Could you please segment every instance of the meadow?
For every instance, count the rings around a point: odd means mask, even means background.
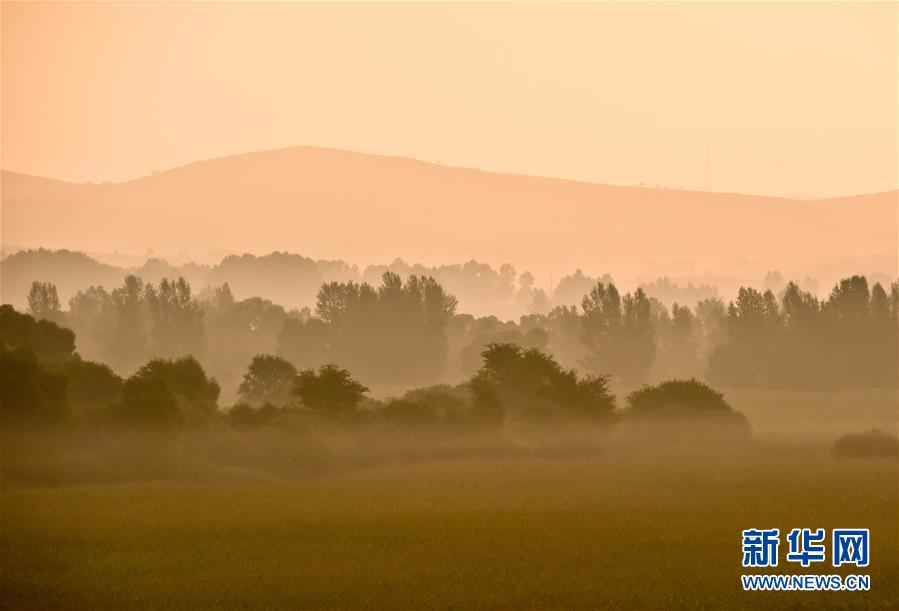
[[[750,444],[689,442],[657,443],[625,430],[605,434],[590,451],[564,453],[541,450],[413,461],[392,460],[299,478],[256,477],[61,486],[4,486],[2,498],[2,608],[11,608],[671,608],[895,608],[899,599],[899,471],[892,460],[848,460],[831,457],[827,429],[856,430],[896,420],[890,393],[877,393],[865,404],[858,393],[815,394],[731,393],[734,406],[746,412],[757,433]],[[871,565],[865,569],[813,565],[807,569],[783,560],[777,569],[742,569],[740,530],[753,527],[871,528]],[[738,576],[743,572],[871,574],[870,592],[743,593]],[[858,406],[851,418],[833,406],[847,401]],[[796,419],[787,423],[776,402],[788,403]],[[816,408],[826,416],[809,418]]]

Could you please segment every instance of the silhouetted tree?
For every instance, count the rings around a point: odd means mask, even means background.
[[[322,286],[318,296],[316,314],[328,325],[330,338],[329,345],[330,360],[347,363],[352,369],[381,382],[399,383],[436,377],[444,366],[448,348],[447,327],[455,311],[456,301],[431,277],[410,276],[404,283],[398,275],[388,272],[383,277],[381,286],[377,289],[366,283],[329,283]]]
[[[109,406],[106,413],[106,420],[112,424],[131,428],[149,430],[173,430],[179,428],[183,421],[183,416],[175,396],[162,378],[143,374],[133,376],[124,382],[120,401]]]
[[[27,299],[28,313],[38,320],[47,320],[62,325],[64,322],[65,317],[61,309],[56,287],[53,283],[36,281],[32,283]]]
[[[290,317],[285,319],[280,330],[277,335],[277,353],[290,362],[301,368],[314,368],[326,363],[329,357],[333,335],[333,327],[329,326],[324,320],[317,318],[308,318]]]
[[[737,386],[769,386],[774,382],[771,368],[765,365],[775,359],[778,352],[777,344],[783,337],[783,328],[778,304],[771,290],[763,294],[754,289],[741,287],[738,292],[737,301],[729,303],[727,319],[727,339],[709,358],[709,377],[714,382],[721,382]]]
[[[11,350],[3,348],[0,352],[0,420],[4,434],[23,426],[57,425],[68,421],[69,413],[66,401],[66,379],[63,373],[46,367],[32,350],[25,348]]]
[[[586,294],[599,283],[610,285],[613,283],[611,276],[606,274],[599,278],[595,278],[585,275],[580,268],[573,274],[562,277],[554,289],[552,297],[553,303],[559,306],[572,306],[580,303]]]
[[[610,417],[614,408],[614,398],[608,391],[606,378],[600,376],[583,378],[579,380],[574,370],[565,370],[550,356],[536,349],[526,349],[514,344],[490,344],[483,353],[483,366],[469,383],[473,394],[473,407],[495,420],[501,414],[510,414],[528,418],[535,417],[542,418],[565,414],[604,420]]]
[[[656,324],[656,334],[658,343],[656,360],[653,371],[656,376],[663,378],[679,377],[686,378],[700,376],[704,368],[700,366],[699,355],[699,337],[701,333],[701,324],[689,308],[674,303],[670,317],[662,304],[657,304],[660,310]]]
[[[290,398],[297,373],[296,368],[289,362],[282,358],[273,355],[263,354],[254,356],[238,390],[242,401],[252,405],[271,403],[275,405],[282,405]]]
[[[207,346],[203,362],[210,373],[227,386],[237,386],[245,372],[246,365],[256,354],[274,354],[278,346],[277,337],[286,320],[293,318],[282,307],[267,300],[256,297],[240,300],[235,299],[229,286],[226,284],[215,289],[209,299],[202,302],[204,326],[206,330]]]
[[[150,336],[152,340],[154,356],[170,358],[189,355],[202,356],[205,348],[205,336],[203,324],[203,313],[198,303],[192,299],[190,286],[182,276],[173,281],[163,278],[157,288],[147,284],[145,295],[150,321]]]
[[[67,399],[72,408],[82,416],[93,418],[101,413],[103,409],[120,398],[123,384],[122,378],[115,374],[107,364],[83,360],[79,358],[66,363],[64,370],[67,380]]]
[[[328,364],[323,366],[316,371],[311,369],[303,370],[297,375],[293,392],[302,400],[303,404],[317,413],[326,416],[341,419],[352,417],[356,412],[358,406],[364,395],[369,389],[354,379],[348,371],[332,364]]]
[[[140,368],[129,380],[161,380],[176,399],[179,406],[186,411],[196,414],[209,414],[217,412],[217,404],[220,388],[215,380],[207,377],[202,367],[194,357],[185,357],[177,360],[155,359],[150,361]]]
[[[471,321],[465,331],[464,346],[460,352],[461,373],[467,377],[472,375],[480,368],[482,361],[482,354],[489,344],[514,344],[527,348],[535,348],[546,351],[549,334],[540,325],[525,329],[511,321],[503,322],[494,317],[490,316]]]
[[[623,382],[630,384],[638,383],[646,379],[655,355],[655,336],[651,319],[650,302],[641,288],[622,299],[614,284],[598,283],[582,301],[582,341],[587,351],[583,361],[588,370],[619,376]]]
[[[49,363],[56,364],[62,363],[74,358],[75,336],[71,330],[63,328],[48,320],[35,320],[32,316],[16,312],[10,304],[0,305],[0,347],[4,350],[11,350],[21,349],[34,352],[37,357]]]
[[[111,292],[109,302],[110,312],[103,314],[104,322],[109,325],[110,333],[103,336],[104,342],[105,361],[109,362],[120,370],[131,371],[152,356],[149,342],[146,306],[144,298],[146,287],[141,279],[133,275],[128,275],[122,285]]]
[[[112,316],[113,308],[110,294],[104,288],[94,286],[78,291],[69,301],[69,309],[67,315],[67,322],[78,338],[78,349],[80,354],[86,358],[93,360],[110,360],[111,355],[110,351],[113,343]]]

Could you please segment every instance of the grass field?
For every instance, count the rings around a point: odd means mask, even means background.
[[[899,594],[896,467],[888,462],[838,461],[815,449],[766,447],[760,452],[739,452],[711,460],[707,454],[600,455],[592,458],[462,460],[380,468],[304,481],[254,483],[105,485],[73,488],[6,490],[3,496],[3,606],[7,608],[236,607],[522,608],[527,607],[726,608],[840,607],[855,606],[895,608]],[[746,527],[865,527],[872,530],[872,591],[865,593],[743,593],[740,588],[740,531]],[[798,566],[782,568],[783,572],[803,572]]]
[[[896,608],[899,603],[899,472],[891,460],[838,460],[829,454],[829,442],[760,434],[750,446],[658,446],[616,432],[604,439],[597,451],[581,455],[529,454],[385,464],[306,478],[90,485],[65,487],[5,486],[2,497],[2,608],[511,608]],[[741,588],[741,530],[752,527],[809,528],[862,527],[871,528],[871,565],[865,569],[832,568],[828,562],[806,569],[785,561],[782,540],[780,567],[745,572],[871,574],[871,592],[744,593]]]

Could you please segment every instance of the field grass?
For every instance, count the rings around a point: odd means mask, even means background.
[[[613,436],[597,455],[563,457],[493,457],[386,465],[313,478],[249,482],[105,484],[96,486],[5,488],[2,498],[2,607],[7,608],[521,608],[897,608],[899,601],[897,466],[889,461],[848,461],[831,458],[825,445],[761,440],[750,448],[644,448],[630,439]],[[740,530],[752,527],[869,527],[872,533],[872,562],[866,570],[833,569],[829,563],[804,569],[783,560],[772,573],[870,573],[871,592],[791,593],[743,593],[740,584]]]

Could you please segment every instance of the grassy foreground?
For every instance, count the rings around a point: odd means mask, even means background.
[[[476,458],[381,467],[301,480],[269,482],[117,484],[54,488],[6,488],[2,496],[2,606],[6,608],[360,608],[724,608],[845,607],[896,608],[899,598],[897,469],[890,461],[843,461],[831,458],[823,445],[760,442],[753,450],[637,450],[632,444],[613,440],[597,456]],[[739,583],[742,528],[777,526],[783,531],[795,527],[869,527],[872,533],[872,561],[867,570],[834,569],[827,563],[807,569],[784,561],[784,542],[777,573],[870,573],[871,592],[807,593],[744,593]]]

